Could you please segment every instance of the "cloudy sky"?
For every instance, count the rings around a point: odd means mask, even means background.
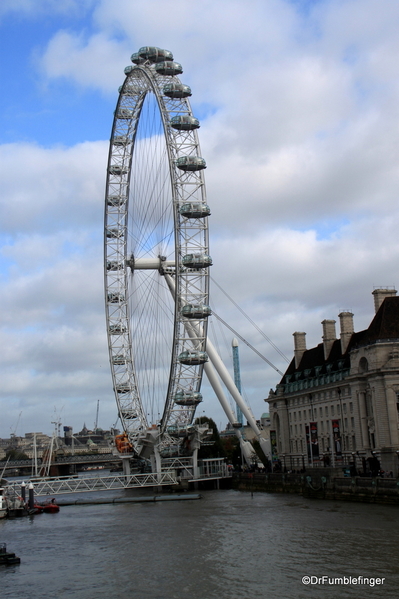
[[[204,0],[196,4],[186,0],[1,0],[0,7],[2,92],[0,96],[0,265],[1,287],[0,336],[0,438],[35,430],[50,433],[56,419],[77,429],[94,424],[97,403],[100,399],[99,426],[109,428],[117,419],[108,361],[103,298],[103,211],[106,161],[114,108],[130,55],[145,44],[169,48],[185,70],[181,80],[193,88],[192,111],[201,120],[200,141],[206,164],[207,195],[211,209],[212,303],[219,315],[282,371],[287,363],[226,297],[219,285],[290,360],[293,352],[293,331],[306,331],[308,348],[321,342],[321,321],[349,308],[355,313],[355,330],[365,329],[373,315],[372,288],[399,285],[399,224],[399,3],[388,0]],[[276,371],[240,342],[242,388],[257,418],[268,408],[263,400],[280,379]],[[210,329],[230,369],[232,334],[213,319]],[[206,384],[201,410],[224,426],[227,421]]]

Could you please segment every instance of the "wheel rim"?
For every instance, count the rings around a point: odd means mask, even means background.
[[[198,121],[193,117],[187,97],[175,98],[164,94],[165,85],[182,85],[177,77],[162,74],[171,70],[169,65],[162,70],[150,60],[143,60],[140,65],[126,68],[127,76],[120,91],[112,130],[107,175],[105,219],[105,282],[107,326],[111,369],[116,400],[122,425],[137,453],[143,454],[149,429],[157,432],[151,435],[159,450],[177,443],[172,430],[183,427],[192,421],[199,398],[203,364],[193,362],[192,353],[205,353],[207,312],[197,308],[208,304],[208,270],[203,257],[208,255],[207,211],[199,215],[198,206],[206,206],[205,188],[196,129]],[[187,318],[187,306],[197,306],[193,317]],[[191,363],[178,357],[189,352]]]

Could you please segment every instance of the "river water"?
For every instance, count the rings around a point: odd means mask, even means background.
[[[0,566],[0,599],[105,599],[118,598],[163,599],[233,599],[266,598],[274,599],[369,598],[397,599],[399,595],[399,507],[304,499],[300,496],[222,491],[204,491],[200,500],[73,506],[64,506],[58,514],[42,514],[35,517],[0,521],[0,541],[21,558],[20,566]],[[385,578],[383,584],[339,584],[334,578],[359,578]],[[301,582],[303,575],[318,578],[325,576],[332,582],[305,585]],[[118,494],[135,495],[136,491],[123,491]]]

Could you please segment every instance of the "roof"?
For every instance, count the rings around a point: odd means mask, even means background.
[[[327,361],[324,357],[324,348],[322,342],[315,347],[304,351],[297,369],[295,366],[295,358],[292,359],[280,383],[286,382],[286,376],[302,373],[305,371],[310,371],[311,376],[315,374],[315,369],[318,368],[318,374],[325,374],[327,371],[332,372],[350,367],[349,355],[352,350],[358,347],[372,344],[378,341],[399,341],[399,297],[391,297],[385,298],[376,314],[367,329],[363,331],[353,333],[351,337],[345,352],[341,352],[341,343],[340,339],[336,339],[333,343]]]

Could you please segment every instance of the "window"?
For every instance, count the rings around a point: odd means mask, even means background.
[[[325,406],[325,415],[328,419],[329,413],[329,411],[328,406]]]
[[[331,408],[331,416],[334,416],[334,405],[332,405]]]
[[[343,407],[343,413],[346,414],[347,412],[347,406],[345,402],[342,407]]]

